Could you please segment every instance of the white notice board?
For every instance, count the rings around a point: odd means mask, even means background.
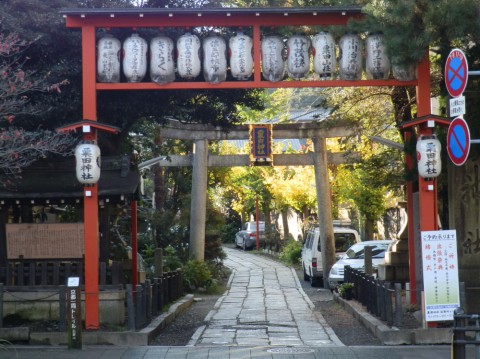
[[[442,231],[421,231],[422,253],[423,275],[425,306],[425,316],[426,321],[442,321],[454,319],[454,310],[460,306],[458,267],[457,242],[456,230],[446,230]]]

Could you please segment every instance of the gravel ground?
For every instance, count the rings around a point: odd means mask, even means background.
[[[360,322],[338,304],[333,301],[333,296],[329,290],[317,287],[311,287],[310,283],[303,281],[303,274],[302,270],[297,270],[297,274],[303,289],[315,306],[315,310],[321,313],[325,320],[333,330],[340,340],[347,346],[366,346],[383,345],[381,341],[377,338]]]
[[[332,295],[329,290],[311,287],[310,283],[304,282],[302,271],[296,271],[305,292],[315,305],[315,310],[320,312],[342,342],[347,346],[378,345],[383,345],[375,336],[350,314],[332,300]],[[162,331],[158,337],[150,345],[173,346],[183,346],[187,344],[197,328],[205,324],[204,320],[207,315],[214,307],[217,300],[221,295],[215,295],[195,294],[196,300],[190,308]]]

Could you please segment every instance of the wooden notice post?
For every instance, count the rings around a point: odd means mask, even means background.
[[[69,277],[67,283],[67,325],[68,345],[68,349],[82,349],[82,326],[81,303],[81,299],[80,282],[79,277]]]

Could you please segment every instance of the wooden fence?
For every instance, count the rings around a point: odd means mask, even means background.
[[[36,286],[65,285],[68,277],[75,276],[80,278],[80,282],[84,285],[84,274],[83,261],[41,261],[24,260],[20,261],[9,261],[7,267],[0,267],[0,282],[8,286]],[[99,267],[99,285],[114,285],[126,283],[123,266],[121,262],[112,261],[111,266],[104,262],[100,262]]]

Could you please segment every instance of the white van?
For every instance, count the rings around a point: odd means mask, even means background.
[[[304,244],[302,250],[302,257],[301,257],[303,272],[305,281],[310,281],[311,285],[315,286],[323,281],[323,266],[321,256],[321,251],[320,232],[318,226],[314,226],[307,231]],[[335,242],[335,247],[336,255],[340,256],[348,250],[352,245],[361,241],[360,237],[357,231],[353,229],[342,227],[333,227]]]

